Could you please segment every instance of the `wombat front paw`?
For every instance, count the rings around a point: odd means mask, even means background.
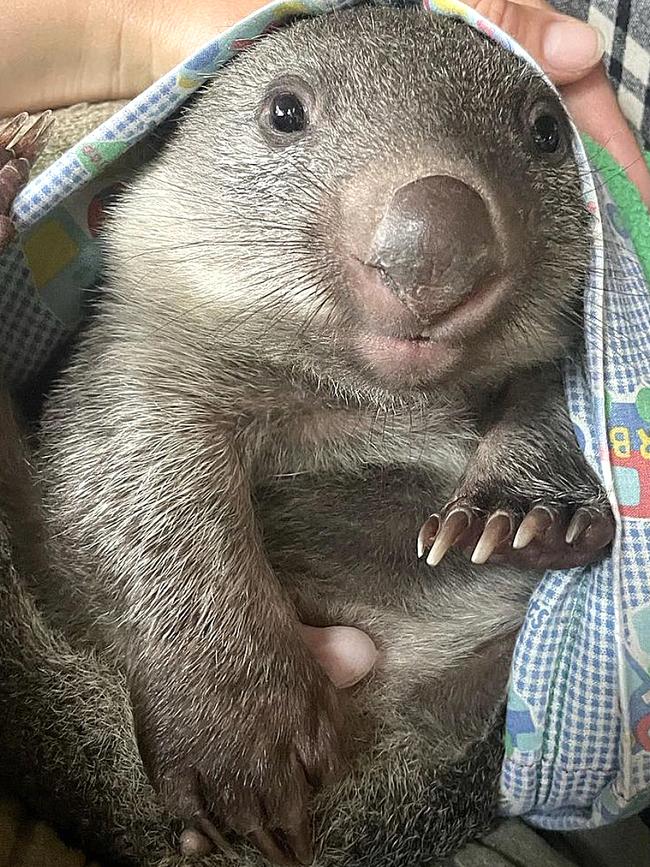
[[[15,231],[9,215],[13,201],[20,190],[27,182],[33,164],[42,151],[48,139],[53,122],[52,111],[46,111],[33,123],[27,126],[28,114],[24,113],[17,115],[0,129],[0,253],[6,248],[14,236]]]
[[[159,685],[143,692],[144,683],[132,690],[137,737],[144,765],[165,806],[186,825],[180,843],[182,854],[196,854],[209,841],[217,848],[228,849],[225,835],[233,831],[261,851],[267,859],[279,865],[311,864],[313,847],[310,803],[314,788],[333,782],[343,771],[341,736],[343,719],[333,685],[314,666],[309,683],[292,681],[289,671],[282,671],[282,683],[246,683],[235,677],[230,681],[214,672],[200,690],[188,688],[161,693]]]
[[[466,491],[449,502],[442,511],[431,516],[421,528],[418,539],[418,557],[426,555],[429,566],[437,566],[452,547],[468,554],[474,564],[501,563],[527,569],[564,569],[585,565],[603,558],[614,535],[614,520],[606,500],[557,504],[538,501],[517,500],[494,493],[488,496],[486,491],[471,493]]]

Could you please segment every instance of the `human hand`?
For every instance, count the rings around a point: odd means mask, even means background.
[[[87,0],[83,4],[73,0],[11,0],[0,30],[0,69],[11,78],[12,86],[0,90],[0,117],[7,117],[25,110],[35,112],[79,103],[132,98],[198,49],[212,37],[265,4],[265,0],[136,0]]]
[[[620,109],[614,92],[600,63],[605,46],[602,37],[597,30],[578,20],[559,14],[544,0],[463,0],[469,5],[517,40],[536,60],[560,90],[578,128],[604,147],[625,170],[631,181],[636,184],[646,205],[650,208],[650,174],[635,138]]]

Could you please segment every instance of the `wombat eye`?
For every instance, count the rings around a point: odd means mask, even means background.
[[[260,130],[269,143],[276,147],[290,145],[303,135],[313,123],[316,105],[314,93],[309,84],[300,77],[286,74],[280,77],[270,84],[258,108],[257,119]]]
[[[556,118],[549,114],[542,114],[537,117],[533,123],[532,132],[533,140],[536,147],[541,153],[549,154],[557,151],[560,144],[561,136],[559,124]]]
[[[524,111],[522,119],[525,125],[528,149],[534,154],[542,156],[553,164],[560,164],[569,153],[569,136],[562,116],[561,109],[550,99],[535,100],[531,106],[530,102],[526,102],[523,107]]]
[[[303,131],[306,127],[308,122],[306,109],[299,97],[295,94],[287,92],[278,94],[272,98],[269,113],[269,121],[272,127],[277,131],[284,134],[290,134]]]

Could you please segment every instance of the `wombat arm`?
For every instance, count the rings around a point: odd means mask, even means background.
[[[119,491],[110,490],[111,478],[105,479],[108,503],[118,494],[125,504],[116,510],[111,522],[115,544],[108,559],[110,590],[120,608],[122,625],[136,636],[144,624],[148,642],[177,642],[181,635],[201,635],[206,642],[206,626],[209,622],[209,643],[226,649],[242,638],[240,624],[248,623],[248,639],[257,619],[252,610],[258,607],[265,612],[264,622],[276,629],[287,626],[292,617],[264,554],[255,523],[248,482],[235,452],[225,443],[214,442],[204,448],[204,463],[196,457],[202,446],[186,449],[191,461],[167,456],[158,443],[145,437],[141,448],[151,457],[147,466],[144,452],[138,470],[134,469],[132,452],[123,456],[125,472],[120,474]],[[142,431],[134,431],[129,437],[143,439]],[[221,621],[220,612],[227,609],[228,619]]]
[[[568,506],[578,500],[586,502],[602,503],[604,496],[599,481],[589,467],[577,442],[566,404],[561,374],[557,366],[550,365],[525,372],[513,379],[502,396],[500,415],[479,445],[476,457],[468,469],[467,479],[485,478],[486,474],[506,476],[508,491],[512,496],[541,501],[557,507]]]
[[[578,445],[567,410],[559,371],[553,366],[531,371],[517,378],[505,390],[494,422],[482,439],[453,498],[439,514],[432,515],[420,531],[419,548],[421,556],[428,551],[427,563],[436,566],[451,547],[462,548],[476,564],[505,562],[527,569],[560,569],[583,565],[602,558],[613,537],[614,523],[605,494]]]
[[[139,747],[148,774],[168,811],[182,820],[214,824],[214,830],[233,829],[264,848],[262,833],[281,834],[287,863],[304,860],[311,849],[309,802],[312,788],[339,775],[339,715],[335,691],[299,638],[297,617],[268,564],[256,524],[247,471],[228,428],[213,418],[197,424],[195,406],[179,398],[172,415],[160,407],[158,390],[132,384],[121,382],[120,392],[130,394],[109,417],[102,404],[107,390],[93,388],[92,410],[79,413],[58,444],[58,478],[50,480],[49,508],[63,523],[68,539],[63,557],[72,565],[77,551],[92,546],[92,559],[78,576],[85,599],[111,598],[119,636],[108,636],[126,668]],[[75,413],[63,406],[64,426]],[[144,424],[141,406],[151,407]],[[268,856],[277,851],[269,843],[265,849]]]

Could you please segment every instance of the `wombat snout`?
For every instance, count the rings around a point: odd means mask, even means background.
[[[388,285],[413,313],[425,321],[454,307],[495,272],[499,249],[490,214],[484,200],[475,190],[459,179],[445,175],[430,175],[410,182],[398,188],[391,198],[375,231],[366,265],[379,269]]]
[[[458,164],[456,171],[445,158],[421,151],[408,160],[398,157],[390,170],[385,166],[357,177],[343,193],[340,208],[347,295],[356,314],[358,337],[356,342],[363,364],[384,379],[443,378],[470,364],[476,341],[487,340],[505,317],[526,269],[529,253],[526,238],[529,210],[518,206],[510,191],[499,179],[494,166],[474,168]]]

